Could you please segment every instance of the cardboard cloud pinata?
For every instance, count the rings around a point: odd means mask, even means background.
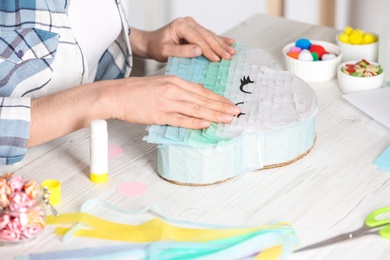
[[[286,165],[299,159],[309,152],[315,141],[315,121],[317,113],[317,98],[313,89],[304,81],[289,72],[277,69],[275,62],[267,52],[238,43],[235,46],[237,54],[230,60],[223,59],[219,62],[211,62],[202,56],[195,58],[181,58],[173,57],[169,58],[166,71],[166,75],[175,75],[192,82],[201,83],[207,88],[227,98],[241,107],[241,113],[235,117],[231,124],[213,123],[208,129],[194,130],[162,125],[152,125],[148,127],[148,135],[143,139],[150,143],[158,144],[158,174],[164,179],[174,183],[186,185],[204,185],[216,183],[232,178],[250,171]]]

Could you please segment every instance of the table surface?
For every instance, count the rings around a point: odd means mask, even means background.
[[[14,171],[28,179],[38,180],[57,179],[62,183],[62,200],[57,207],[60,212],[65,213],[78,211],[82,203],[91,198],[99,198],[125,209],[135,211],[156,203],[167,216],[180,220],[237,226],[266,225],[278,222],[288,222],[292,224],[302,246],[359,228],[368,214],[379,207],[389,206],[390,190],[390,173],[379,170],[373,165],[373,161],[390,143],[390,133],[373,128],[371,119],[342,98],[335,79],[325,82],[310,84],[318,95],[317,140],[311,152],[301,160],[284,167],[250,172],[218,185],[195,187],[174,185],[161,179],[156,173],[157,157],[156,145],[149,144],[142,140],[146,133],[144,125],[131,124],[115,120],[108,120],[109,144],[122,147],[125,153],[122,157],[109,159],[109,182],[97,185],[89,181],[89,128],[84,129],[54,141],[29,150],[24,161],[12,167],[0,168],[1,172]],[[281,51],[283,46],[300,38],[334,42],[337,31],[331,28],[312,25],[260,14],[254,16],[228,31],[226,35],[254,47],[263,49],[273,55],[281,67],[285,68]],[[390,255],[390,241],[376,235],[372,235],[326,247],[292,254],[290,259],[388,259]],[[111,241],[75,237],[65,244],[53,233],[54,227],[48,227],[38,239],[16,246],[0,247],[0,255],[9,259],[15,256],[44,252],[116,244]],[[141,182],[148,186],[148,194],[138,197],[126,197],[117,192],[117,186],[125,182]],[[116,214],[97,209],[95,214],[112,217]],[[144,214],[135,218],[152,218],[151,214]]]

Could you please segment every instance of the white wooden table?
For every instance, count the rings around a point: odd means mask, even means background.
[[[371,119],[343,99],[334,79],[323,83],[311,84],[319,98],[319,112],[317,122],[317,138],[314,148],[306,157],[288,166],[280,168],[252,172],[218,185],[198,187],[179,186],[167,182],[158,177],[156,172],[157,156],[156,147],[141,140],[146,133],[145,126],[116,121],[109,121],[109,144],[121,146],[126,153],[121,157],[109,160],[109,182],[100,185],[92,184],[89,179],[89,129],[84,129],[62,138],[30,150],[23,162],[7,169],[1,168],[2,172],[13,170],[26,178],[35,180],[56,179],[62,183],[62,201],[57,207],[60,212],[67,213],[78,211],[81,204],[91,198],[100,198],[128,210],[138,210],[155,202],[171,218],[209,223],[242,226],[271,224],[282,221],[292,223],[302,246],[310,244],[360,227],[368,213],[378,208],[390,205],[390,173],[378,170],[372,163],[375,159],[390,143],[390,134],[371,130]],[[226,33],[242,43],[269,51],[283,67],[281,50],[284,45],[302,37],[316,40],[335,41],[336,30],[287,20],[282,18],[260,15],[256,15]],[[291,259],[390,259],[390,241],[371,235],[354,240],[318,249],[292,254]],[[95,239],[75,238],[64,244],[59,237],[53,233],[54,228],[50,226],[38,239],[25,244],[9,247],[0,247],[0,259],[11,259],[15,256],[51,251],[112,245],[116,242]],[[125,197],[116,191],[119,184],[134,181],[145,183],[150,189],[143,197]],[[115,213],[97,208],[95,214],[107,218],[115,218]],[[134,218],[139,219],[153,217],[146,214]]]

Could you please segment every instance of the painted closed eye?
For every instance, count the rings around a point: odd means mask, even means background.
[[[244,115],[246,114],[241,112],[237,115],[237,119],[238,118],[242,115]],[[235,104],[236,106],[244,104],[244,102],[239,102]]]
[[[248,75],[245,79],[245,76],[242,77],[244,78],[239,81],[241,81],[240,90],[241,91],[248,94],[250,94],[253,92],[249,92],[244,90],[244,86],[250,83],[254,83],[255,82],[251,80],[249,76]]]

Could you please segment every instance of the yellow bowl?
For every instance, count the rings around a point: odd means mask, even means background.
[[[372,43],[366,44],[350,44],[342,42],[338,39],[341,34],[341,33],[336,36],[336,41],[343,54],[343,58],[342,61],[360,60],[364,59],[368,61],[372,61],[377,62],[378,60],[379,37],[377,34],[371,33],[377,37],[377,41]]]

